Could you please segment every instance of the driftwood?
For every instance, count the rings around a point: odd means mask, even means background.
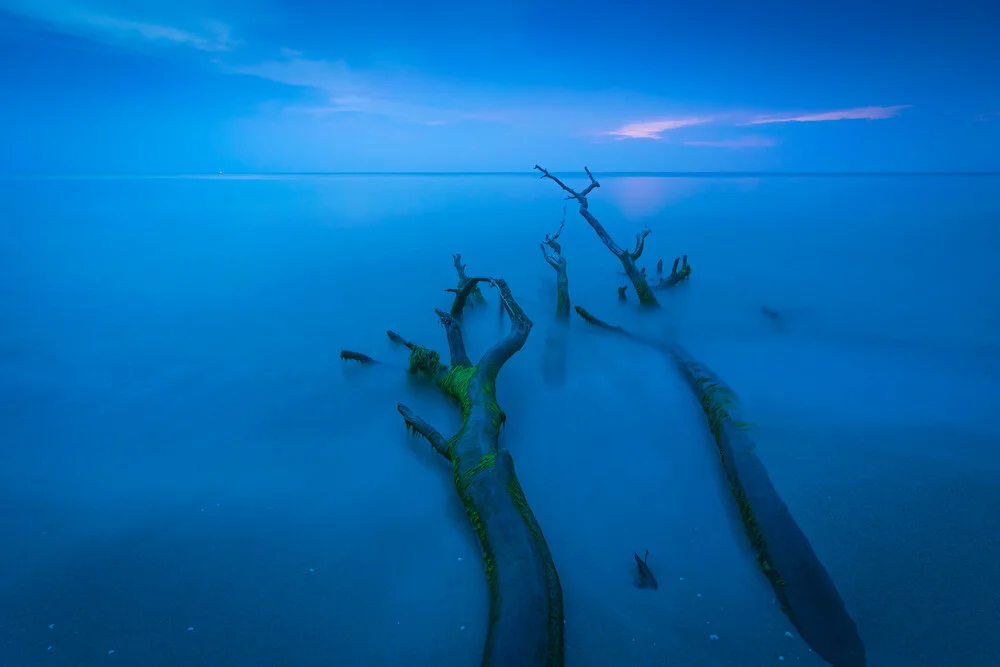
[[[562,219],[555,234],[546,234],[544,241],[539,244],[545,261],[556,271],[556,301],[555,320],[551,329],[546,337],[543,359],[543,377],[548,386],[562,386],[566,383],[568,358],[568,333],[571,310],[567,269],[567,263],[562,253],[562,247],[558,240],[562,233],[565,225],[566,211],[564,206]]]
[[[397,406],[408,430],[425,438],[437,452],[451,463],[455,487],[482,546],[490,595],[488,631],[482,662],[483,667],[561,667],[564,663],[564,629],[562,591],[555,565],[541,530],[529,506],[516,475],[510,452],[499,445],[499,435],[506,418],[496,399],[496,379],[503,365],[524,346],[533,325],[502,279],[463,276],[460,269],[461,287],[456,291],[450,312],[436,311],[445,330],[449,348],[450,366],[443,364],[438,352],[406,340],[394,331],[387,332],[390,340],[409,349],[409,372],[429,380],[458,404],[463,418],[459,431],[448,439],[403,403]],[[503,307],[511,321],[510,332],[485,352],[474,366],[467,352],[462,329],[463,311],[480,283],[496,286]],[[352,351],[344,351],[341,358],[359,360],[371,358]],[[455,255],[456,269],[461,259]]]
[[[578,192],[570,188],[558,178],[539,165],[535,165],[535,169],[542,173],[542,178],[548,178],[552,180],[568,193],[567,199],[576,200],[579,204],[579,213],[590,225],[607,248],[618,258],[635,289],[641,305],[656,308],[659,304],[645,276],[636,264],[643,252],[646,238],[651,232],[648,228],[636,235],[636,244],[633,250],[623,249],[613,239],[600,222],[589,210],[589,203],[587,197],[592,191],[600,186],[599,182],[595,179],[587,167],[585,171],[591,182],[583,191]]]
[[[784,612],[801,636],[818,655],[836,667],[862,667],[866,664],[865,649],[855,624],[829,575],[812,548],[810,543],[774,487],[763,464],[755,454],[755,444],[747,432],[747,423],[741,419],[739,402],[735,394],[712,370],[697,361],[680,346],[651,339],[607,323],[577,305],[576,312],[589,323],[665,353],[674,361],[701,404],[717,446],[723,468],[760,569],[767,578]]]

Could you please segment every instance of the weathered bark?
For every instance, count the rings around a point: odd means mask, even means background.
[[[664,289],[672,287],[688,279],[692,270],[688,262],[688,255],[684,255],[680,258],[675,258],[672,267],[670,275],[666,278],[662,278],[662,260],[659,261],[657,268],[658,282],[652,285],[652,289]]]
[[[410,349],[409,371],[427,378],[458,403],[462,414],[461,428],[448,440],[404,404],[397,405],[408,429],[424,437],[436,451],[451,462],[455,487],[481,544],[490,594],[490,615],[482,665],[496,667],[561,667],[564,663],[564,630],[562,593],[557,571],[541,530],[527,502],[516,475],[510,451],[499,446],[500,429],[507,418],[496,401],[496,379],[503,365],[524,346],[533,325],[502,279],[470,277],[456,293],[450,312],[436,311],[447,333],[451,366],[445,366],[437,352],[408,341],[393,332],[387,332],[391,340]],[[467,354],[461,326],[463,310],[481,281],[497,286],[503,306],[511,320],[510,333],[483,354],[475,366]]]
[[[466,265],[461,262],[461,254],[457,253],[453,255],[454,266],[457,272],[459,280],[458,281],[457,289],[461,290],[466,284],[470,280],[466,272]],[[470,307],[485,304],[486,300],[478,285],[474,285],[470,294],[471,303],[466,304]]]
[[[700,402],[717,445],[726,476],[760,568],[767,578],[786,615],[813,650],[825,660],[836,667],[863,667],[866,663],[865,650],[855,623],[849,614],[832,580],[813,550],[810,543],[774,487],[763,464],[755,453],[755,444],[747,432],[747,423],[741,419],[739,402],[734,392],[710,369],[693,358],[679,345],[659,342],[606,323],[577,306],[576,312],[590,323],[666,353],[672,358]]]
[[[556,272],[556,299],[555,322],[546,337],[543,358],[543,377],[547,385],[556,387],[565,385],[568,372],[568,334],[571,309],[566,261],[561,252],[561,245],[558,240],[564,228],[566,211],[564,206],[562,220],[554,236],[547,234],[540,246],[544,259]]]
[[[567,186],[559,179],[540,166],[536,164],[534,168],[542,173],[542,177],[551,179],[570,195],[566,198],[576,200],[579,204],[579,212],[595,231],[606,247],[619,259],[626,274],[634,286],[641,305],[656,308],[659,304],[645,277],[636,264],[643,252],[645,239],[652,231],[647,229],[637,235],[635,248],[631,251],[621,248],[612,238],[597,218],[590,213],[587,195],[600,186],[587,167],[585,171],[591,182],[582,192],[575,191]]]
[[[541,251],[547,263],[555,269],[557,275],[556,310],[556,319],[562,321],[569,321],[571,309],[568,284],[567,263],[561,252],[561,245],[558,241],[565,224],[565,206],[562,220],[555,235],[546,234],[545,240],[540,244]]]

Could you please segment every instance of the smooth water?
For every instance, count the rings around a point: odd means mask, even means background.
[[[16,667],[433,665],[478,665],[486,629],[487,594],[479,548],[453,487],[449,467],[424,441],[408,436],[394,406],[402,400],[446,434],[459,425],[455,406],[404,373],[405,355],[387,342],[385,330],[446,350],[434,309],[448,306],[456,280],[451,253],[461,252],[471,274],[504,276],[535,324],[528,342],[499,375],[498,398],[508,417],[503,437],[557,564],[565,596],[567,666],[822,664],[784,618],[751,554],[701,410],[677,373],[658,354],[596,332],[573,315],[566,386],[546,386],[540,365],[555,306],[554,277],[537,244],[558,226],[563,203],[558,187],[532,175],[33,179],[0,180],[0,407],[0,664]],[[603,318],[655,335],[673,334],[736,389],[756,427],[759,455],[858,622],[872,666],[994,666],[1000,653],[1000,425],[994,417],[1000,385],[1000,179],[955,177],[703,178],[605,177],[590,207],[623,246],[649,224],[645,266],[687,252],[694,270],[690,283],[663,296],[663,312],[649,316],[616,302],[621,267],[571,206],[563,239],[572,299]],[[495,293],[485,290],[491,307],[469,314],[467,339],[474,358],[502,334]],[[632,552],[647,550],[659,591],[635,589]],[[369,353],[387,364],[370,368],[339,361],[342,347]],[[764,304],[786,314],[781,329],[759,313]]]

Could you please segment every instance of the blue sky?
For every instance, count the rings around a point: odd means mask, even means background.
[[[0,0],[0,172],[525,171],[537,162],[555,170],[641,171],[762,170],[769,171],[1000,170],[1000,11],[983,2],[757,0],[753,2],[511,1],[497,3],[443,2],[303,2],[268,0]]]

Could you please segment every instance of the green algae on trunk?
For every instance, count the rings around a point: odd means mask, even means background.
[[[517,303],[504,280],[472,277],[457,292],[450,312],[437,311],[448,337],[451,365],[445,367],[439,354],[388,331],[389,339],[410,349],[409,371],[427,378],[458,403],[463,418],[458,433],[447,439],[403,403],[397,406],[408,430],[425,437],[435,450],[451,463],[455,487],[482,547],[490,598],[487,638],[482,660],[483,667],[561,667],[564,663],[564,629],[562,592],[556,568],[539,525],[528,504],[516,474],[510,451],[499,446],[499,434],[506,417],[496,400],[496,379],[505,362],[524,346],[533,324]],[[471,293],[480,281],[495,285],[511,322],[510,334],[492,346],[473,366],[466,351],[461,325],[463,310]]]
[[[864,667],[866,659],[865,649],[857,628],[831,578],[815,553],[810,543],[774,487],[764,466],[755,453],[755,444],[747,432],[747,423],[741,418],[738,398],[710,369],[696,360],[679,345],[659,342],[606,323],[577,305],[576,312],[590,323],[666,353],[672,358],[700,402],[717,445],[724,471],[760,569],[769,581],[783,611],[811,648],[821,657],[835,667]]]
[[[542,173],[542,178],[548,178],[552,180],[568,193],[567,199],[576,200],[579,204],[579,213],[590,225],[607,248],[619,259],[626,274],[634,286],[641,306],[658,308],[659,304],[644,274],[636,264],[643,252],[645,239],[652,231],[647,229],[637,235],[635,248],[631,251],[624,249],[617,244],[600,222],[589,210],[588,193],[601,186],[585,166],[585,171],[591,182],[581,193],[571,189],[558,178],[537,164],[534,168]]]

